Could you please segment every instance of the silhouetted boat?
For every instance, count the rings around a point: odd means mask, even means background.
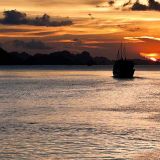
[[[122,43],[121,46],[119,50],[118,49],[117,59],[114,64],[113,69],[113,76],[116,78],[133,78],[134,72],[135,72],[134,65],[133,61],[129,60],[126,59],[126,56],[125,51],[126,53],[125,47],[123,47]]]

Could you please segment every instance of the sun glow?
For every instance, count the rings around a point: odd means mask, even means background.
[[[156,62],[157,61],[160,59],[160,53],[140,53],[141,56],[151,60],[152,61]]]
[[[157,61],[157,59],[153,57],[152,57],[149,59],[155,62]]]

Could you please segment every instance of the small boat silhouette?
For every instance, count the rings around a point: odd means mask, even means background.
[[[123,46],[122,42],[120,48],[118,51],[117,58],[114,64],[113,69],[113,76],[116,78],[133,78],[134,72],[135,72],[134,65],[133,61],[129,60],[126,59],[126,51],[125,46]]]

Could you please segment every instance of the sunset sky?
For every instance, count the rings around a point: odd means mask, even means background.
[[[59,50],[68,50],[75,53],[80,52],[85,50],[90,52],[93,56],[105,56],[111,59],[116,57],[117,50],[121,42],[126,43],[127,53],[127,57],[132,58],[146,57],[154,59],[160,59],[160,1],[150,0],[149,4],[147,0],[138,1],[132,0],[90,0],[44,0],[46,1],[38,0],[7,0],[5,1],[0,1],[0,46],[1,46],[9,51],[25,51],[33,54],[38,52],[43,53],[47,53]],[[16,17],[14,21],[12,17]]]

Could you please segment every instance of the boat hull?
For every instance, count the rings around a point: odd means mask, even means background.
[[[135,71],[133,62],[132,61],[122,60],[118,60],[120,61],[116,61],[113,67],[113,76],[116,78],[133,78],[134,74]]]
[[[113,70],[113,77],[116,78],[133,78],[134,76],[134,74],[135,70],[133,70],[128,72],[120,71],[116,71],[114,72]]]

